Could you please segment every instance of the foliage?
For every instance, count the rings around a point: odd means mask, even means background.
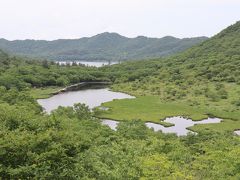
[[[71,66],[60,66],[52,62],[44,61],[34,61],[30,59],[24,60],[18,57],[10,57],[6,54],[0,54],[2,58],[0,60],[0,64],[3,64],[0,69],[0,86],[4,86],[8,89],[12,88],[16,88],[20,90],[33,87],[37,88],[41,88],[49,86],[57,86],[59,87],[68,85],[78,83],[82,81],[109,81],[105,74],[101,73],[98,69],[93,67],[75,66],[69,67]],[[8,64],[5,63],[7,60]]]
[[[41,178],[50,179],[157,179],[161,178],[168,179],[236,179],[240,177],[239,170],[240,158],[239,160],[240,146],[240,138],[231,134],[205,133],[178,138],[174,135],[163,134],[160,132],[154,132],[146,127],[143,122],[139,121],[121,122],[116,132],[107,127],[100,124],[100,121],[89,116],[90,112],[84,106],[79,104],[72,108],[65,108],[61,107],[50,115],[43,115],[37,111],[28,106],[20,105],[11,105],[6,102],[0,105],[0,177],[4,179],[37,179]],[[37,108],[36,103],[32,102],[30,97],[23,101],[28,102]],[[85,109],[81,112],[79,115],[79,109]],[[8,91],[5,93],[12,93]]]
[[[181,39],[176,38],[168,36],[161,38],[149,38],[141,36],[134,38],[128,38],[120,35],[116,33],[104,33],[88,38],[75,39],[73,40],[69,39],[50,41],[27,40],[17,41],[8,41],[4,39],[0,39],[0,48],[12,53],[19,55],[57,60],[95,60],[99,61],[106,60],[112,60],[114,61],[132,59],[142,59],[166,56],[177,53],[177,52],[181,52],[192,46],[201,42],[207,39],[206,37],[187,38]],[[47,67],[46,62],[43,66]]]
[[[239,109],[239,97],[240,93],[239,70],[240,61],[239,54],[239,21],[211,39],[177,56],[165,59],[123,63],[123,64],[100,68],[91,68],[80,66],[62,66],[46,61],[42,62],[18,57],[12,57],[0,50],[0,178],[6,179],[120,179],[240,179],[240,137],[233,134],[232,130],[240,128]],[[108,80],[114,83],[112,88],[136,95],[136,99],[115,101],[106,104],[112,107],[113,112],[117,106],[123,115],[129,107],[129,113],[139,113],[136,109],[144,110],[144,105],[157,119],[159,108],[164,109],[164,116],[174,113],[202,116],[206,112],[223,117],[224,121],[218,124],[199,125],[190,128],[198,131],[198,135],[190,134],[185,137],[178,137],[173,134],[165,134],[148,129],[141,120],[122,121],[115,132],[108,127],[103,125],[85,105],[77,104],[73,107],[60,107],[51,114],[45,114],[30,93],[36,96],[39,92],[32,87],[46,88],[44,95],[53,92],[53,86],[80,82],[86,80],[91,81],[100,80]],[[112,116],[118,116],[115,112]]]
[[[100,117],[108,117],[123,120],[135,119],[139,119],[156,122],[165,117],[175,115],[183,115],[192,117],[194,119],[201,119],[207,115],[220,117],[226,120],[218,125],[201,125],[201,128],[193,128],[196,129],[201,129],[222,130],[220,131],[240,129],[239,101],[240,89],[240,73],[239,69],[240,61],[240,22],[237,23],[224,30],[212,38],[178,55],[163,59],[157,59],[146,61],[141,61],[124,63],[110,67],[103,67],[102,70],[110,74],[110,78],[114,83],[112,87],[113,90],[124,92],[137,96],[137,99],[115,101],[107,103],[107,106],[111,107],[113,111],[105,112]],[[196,113],[194,109],[198,109],[201,113]]]

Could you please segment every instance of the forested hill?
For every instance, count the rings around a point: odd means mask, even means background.
[[[109,67],[102,67],[111,70],[111,75],[115,74],[117,84],[112,85],[115,91],[127,92],[138,97],[145,96],[155,96],[161,100],[158,100],[165,103],[184,104],[199,109],[203,109],[203,114],[207,114],[216,117],[224,118],[224,122],[217,125],[201,126],[195,126],[193,130],[211,129],[211,131],[228,131],[232,132],[237,129],[240,129],[240,54],[240,21],[227,28],[210,39],[183,52],[177,55],[166,58],[146,61],[140,61],[123,63]],[[136,114],[140,114],[147,107],[156,107],[149,99],[137,99],[123,106],[113,103],[108,105],[113,109],[128,109],[133,106],[133,102],[137,105],[144,104],[144,108],[137,111],[133,110],[134,114],[130,117],[124,116],[123,111],[117,114],[122,114],[118,119],[137,119]],[[111,118],[116,119],[115,112],[111,112]],[[167,115],[172,117],[172,114]],[[189,117],[189,113],[186,115]]]
[[[199,75],[211,81],[220,81],[235,82],[240,83],[240,76],[239,78],[240,73],[239,69],[240,63],[240,21],[239,21],[225,29],[213,37],[196,46],[195,46],[180,54],[174,57],[166,59],[166,62],[170,62],[177,64],[179,63],[183,65],[177,65],[180,70],[184,73],[189,72],[189,75],[194,73],[197,79]]]
[[[140,72],[144,72],[143,69],[147,70],[149,66],[151,68],[155,67],[155,70],[150,68],[146,74],[142,73],[145,78],[147,73],[151,77],[151,74],[159,74],[156,72],[157,67],[164,78],[177,78],[181,82],[190,78],[192,82],[199,82],[192,78],[196,78],[199,80],[203,80],[203,78],[209,80],[217,81],[240,82],[240,72],[239,68],[240,64],[240,20],[234,24],[230,26],[211,38],[183,52],[171,57],[163,58],[160,62],[159,59],[148,61],[140,61],[128,63],[124,63],[119,65],[112,68],[111,68],[114,72],[118,71],[115,69],[130,69],[133,71],[128,73],[129,77],[132,74],[133,77],[137,77],[136,73]],[[169,75],[164,75],[165,72]],[[183,77],[180,76],[185,76],[185,80]],[[201,76],[202,78],[198,77]]]
[[[240,21],[239,21],[225,29],[213,37],[205,41],[197,46],[195,46],[184,52],[183,54],[189,58],[196,58],[200,57],[209,56],[207,57],[213,56],[221,58],[226,57],[226,58],[234,56],[235,58],[240,55]]]
[[[46,58],[54,60],[120,60],[139,59],[154,58],[166,56],[183,51],[190,47],[199,43],[207,39],[207,37],[203,37],[189,38],[179,39],[174,37],[168,36],[161,38],[150,38],[142,36],[139,36],[135,38],[128,38],[120,35],[116,33],[103,33],[89,38],[73,39],[64,39],[51,41],[37,40],[21,40],[9,41],[4,39],[0,39],[0,48],[10,53],[14,54],[27,56],[34,57]]]

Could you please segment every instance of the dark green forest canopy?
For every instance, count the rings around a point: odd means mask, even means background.
[[[185,137],[178,137],[172,134],[164,134],[160,132],[154,132],[146,127],[142,121],[137,120],[121,122],[116,132],[103,125],[85,105],[78,104],[73,107],[58,109],[50,115],[44,114],[36,101],[28,91],[34,87],[64,86],[82,81],[93,81],[97,80],[112,81],[112,89],[124,91],[139,96],[152,95],[164,102],[178,102],[197,107],[211,108],[223,112],[223,116],[234,116],[234,128],[238,128],[240,119],[238,115],[240,104],[240,76],[239,72],[240,58],[240,23],[238,22],[205,42],[173,57],[144,61],[130,62],[99,68],[79,66],[62,66],[46,61],[33,61],[29,59],[11,56],[0,50],[0,178],[6,179],[112,179],[240,179],[240,137],[233,135],[233,131],[206,131],[202,128],[197,135],[189,135]],[[224,125],[230,125],[227,120]]]
[[[65,39],[52,41],[34,40],[26,40],[8,41],[4,39],[0,39],[0,48],[14,54],[35,57],[46,58],[54,60],[99,60],[97,61],[105,60],[109,60],[116,61],[120,60],[153,58],[167,56],[186,50],[186,49],[207,39],[206,37],[188,38],[181,39],[169,36],[161,38],[149,38],[141,36],[134,38],[128,38],[120,35],[116,33],[104,33],[88,38],[84,38],[71,40]]]

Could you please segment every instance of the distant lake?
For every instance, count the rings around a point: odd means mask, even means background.
[[[78,60],[74,61],[55,61],[61,65],[65,65],[67,64],[72,65],[73,63],[74,62],[79,65],[80,64],[87,65],[85,66],[97,67],[101,67],[106,65],[110,65],[117,64],[120,62],[114,61],[81,61]]]

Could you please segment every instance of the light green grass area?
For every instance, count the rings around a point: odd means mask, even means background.
[[[128,99],[116,100],[101,104],[105,107],[109,107],[111,109],[108,111],[102,112],[100,116],[102,117],[119,120],[123,120],[140,119],[144,121],[148,121],[155,122],[159,123],[167,117],[177,116],[181,116],[188,117],[194,120],[201,120],[208,117],[202,109],[196,108],[182,104],[172,103],[166,103],[162,102],[158,96],[144,96],[134,99]]]
[[[226,131],[233,131],[240,128],[240,111],[232,109],[230,104],[225,102],[225,100],[214,102],[207,101],[206,98],[197,97],[195,100],[200,103],[193,105],[189,100],[189,96],[184,100],[171,101],[169,102],[162,100],[162,96],[151,96],[149,95],[145,96],[138,96],[134,99],[128,99],[116,100],[102,104],[102,106],[111,108],[107,111],[101,111],[98,115],[99,118],[104,118],[118,120],[122,121],[127,120],[139,119],[145,122],[153,122],[161,124],[167,127],[174,125],[163,121],[166,117],[181,116],[187,117],[193,120],[201,120],[206,118],[210,116],[222,118],[223,122],[216,124],[202,124],[191,127],[189,129],[194,131],[199,132],[203,130]],[[30,90],[31,96],[37,99],[49,98],[55,92],[61,89],[61,87],[48,87],[46,88],[34,88]],[[229,98],[235,98],[238,94],[238,86],[227,86],[231,90],[229,94]],[[235,92],[231,89],[236,88]],[[194,97],[190,94],[189,94],[192,98]],[[206,101],[208,102],[206,106]]]
[[[240,99],[240,85],[235,83],[224,83],[223,86],[224,86],[223,90],[226,92],[227,96],[226,98],[221,98],[220,92],[216,90],[216,84],[207,82],[200,82],[196,85],[187,86],[187,85],[183,87],[171,84],[166,82],[164,84],[163,82],[159,83],[155,78],[149,78],[145,84],[133,82],[129,83],[115,84],[111,87],[115,91],[120,91],[132,95],[139,97],[142,96],[159,96],[163,102],[175,102],[179,104],[187,104],[195,107],[199,106],[205,109],[208,108],[220,110],[224,112],[231,112],[240,111],[240,108],[235,105]],[[208,93],[205,93],[206,89],[208,89]],[[239,117],[234,117],[237,118]]]
[[[48,87],[44,88],[34,88],[30,89],[30,94],[33,98],[38,99],[45,99],[51,97],[53,93],[63,88],[61,87]]]
[[[198,124],[194,126],[188,128],[188,129],[193,131],[198,132],[205,130],[221,132],[224,131],[228,131],[232,132],[236,130],[240,129],[240,120],[230,120],[224,119],[221,123],[205,124]]]
[[[200,131],[204,129],[210,129],[214,130],[221,131],[240,129],[240,111],[230,112],[224,111],[220,111],[214,108],[212,109],[208,108],[204,108],[204,106],[190,106],[186,104],[178,102],[162,102],[159,96],[142,96],[135,99],[128,99],[116,100],[102,104],[102,106],[111,108],[107,111],[102,111],[98,116],[101,118],[105,118],[119,120],[126,120],[139,119],[146,122],[150,121],[151,122],[155,122],[161,124],[165,126],[170,126],[171,124],[166,123],[162,121],[167,117],[178,116],[182,116],[187,117],[193,120],[201,120],[207,118],[211,116],[222,118],[224,119],[224,121],[220,123],[216,124],[208,124],[198,125],[190,128],[195,131]],[[233,119],[231,120],[225,120],[226,119]]]

